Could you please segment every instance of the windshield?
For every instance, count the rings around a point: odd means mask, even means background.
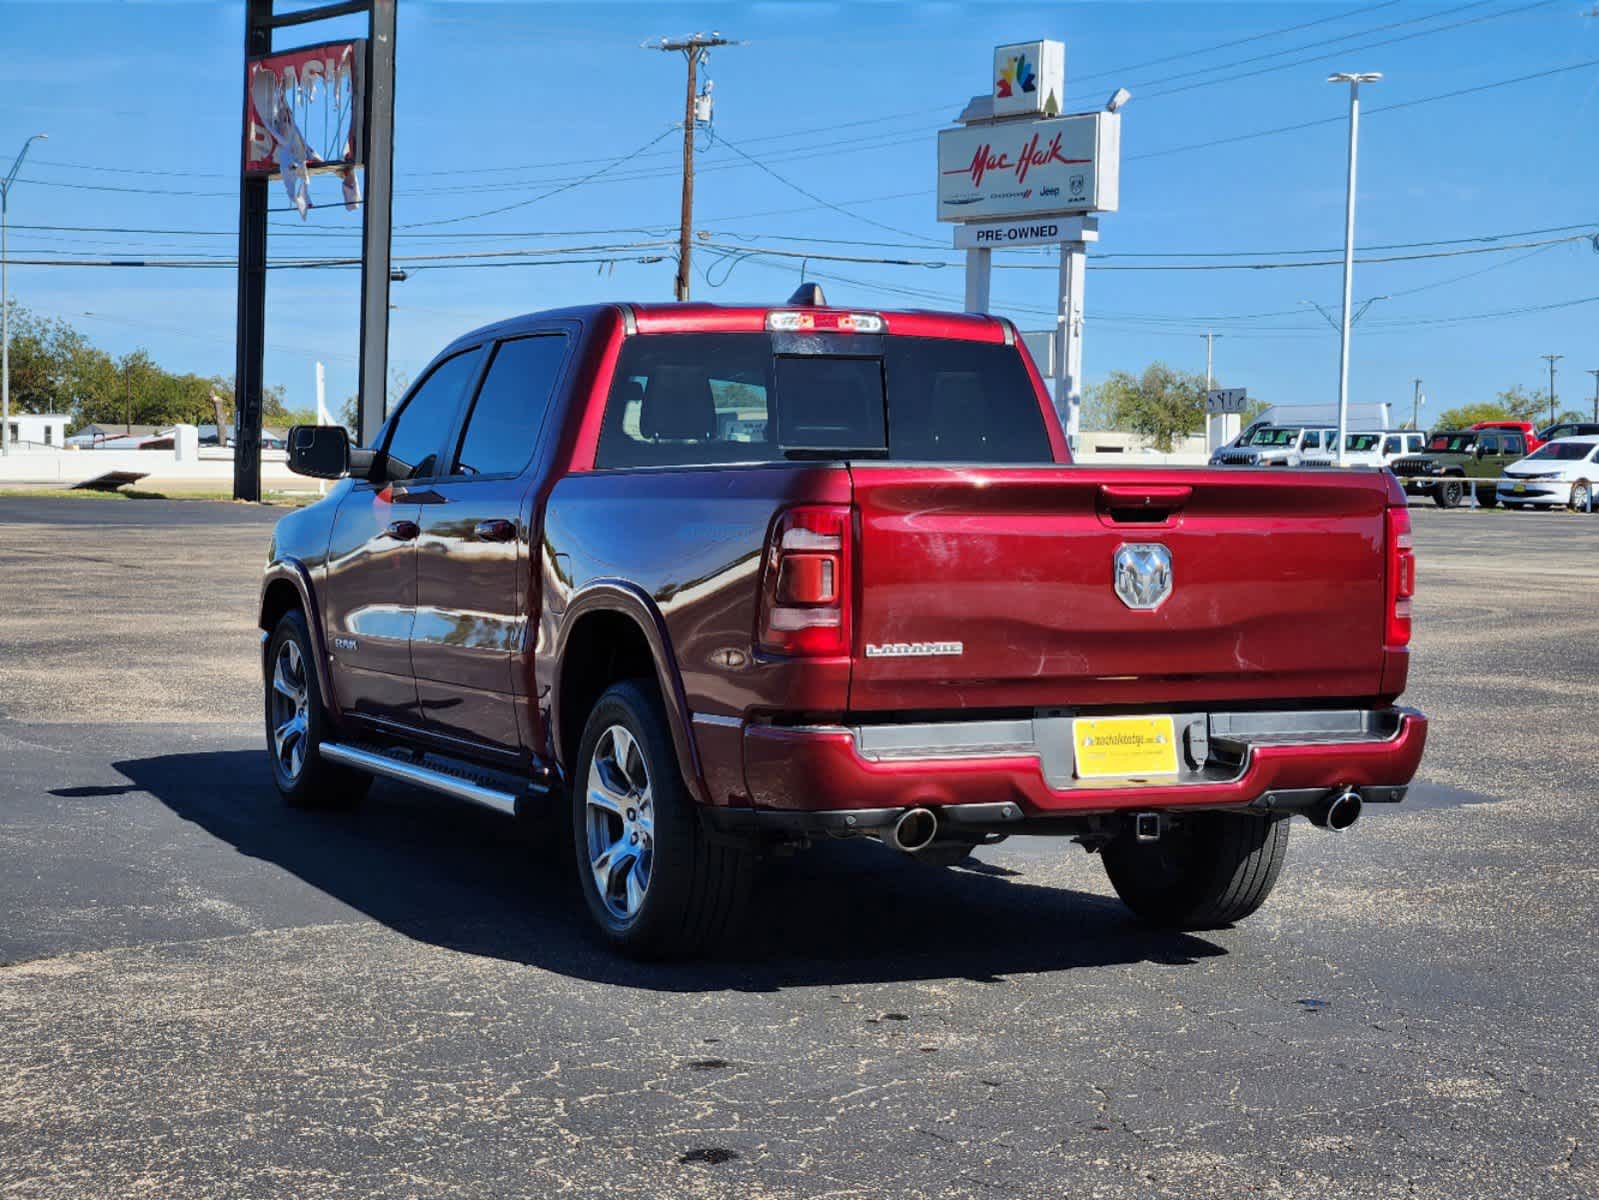
[[[1246,444],[1257,446],[1291,446],[1296,444],[1300,432],[1299,428],[1268,427],[1257,429]]]
[[[1596,442],[1561,441],[1544,446],[1529,456],[1529,460],[1580,461],[1586,459],[1595,448]]]
[[[1428,450],[1436,452],[1451,452],[1456,453],[1470,451],[1477,443],[1477,434],[1470,432],[1448,433],[1433,435],[1428,444]]]
[[[1381,439],[1381,435],[1368,433],[1355,433],[1346,436],[1345,447],[1348,452],[1367,452],[1376,448]]]

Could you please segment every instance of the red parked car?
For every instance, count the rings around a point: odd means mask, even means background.
[[[554,812],[566,819],[588,909],[606,939],[634,954],[694,952],[734,929],[762,854],[828,837],[871,837],[929,864],[953,864],[980,844],[1018,833],[1073,839],[1100,853],[1116,890],[1141,918],[1174,928],[1216,928],[1254,912],[1278,878],[1293,813],[1328,828],[1347,828],[1365,801],[1400,801],[1422,757],[1426,718],[1396,704],[1407,683],[1414,566],[1405,498],[1389,473],[1075,467],[1041,380],[1009,321],[983,315],[843,311],[797,300],[782,308],[607,304],[519,317],[457,338],[422,375],[370,449],[352,449],[342,428],[296,428],[289,461],[303,473],[344,479],[324,499],[278,522],[260,603],[268,739],[275,781],[289,802],[339,802],[360,794],[372,775],[388,775],[508,813]]]

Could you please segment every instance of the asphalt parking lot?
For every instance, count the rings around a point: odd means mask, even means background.
[[[575,889],[498,819],[385,781],[352,813],[291,812],[278,805],[263,756],[254,604],[273,514],[230,505],[0,500],[0,1196],[11,1197],[651,1197],[1589,1197],[1599,1194],[1599,860],[1593,837],[1599,638],[1599,516],[1416,509],[1420,586],[1411,700],[1433,716],[1432,737],[1414,800],[1333,836],[1297,823],[1282,884],[1257,918],[1204,937],[1142,932],[1114,900],[1097,861],[1065,842],[1014,841],[983,851],[977,869],[929,870],[869,845],[841,845],[765,868],[749,953],[738,960],[649,968],[612,959],[586,935]]]

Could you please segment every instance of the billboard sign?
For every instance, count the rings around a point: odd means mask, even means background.
[[[246,64],[245,115],[243,170],[246,175],[341,171],[362,164],[364,39],[321,44],[252,58]]]
[[[977,124],[939,131],[937,220],[960,222],[1039,215],[1115,211],[1119,202],[1120,114],[1101,112],[1061,118]]]
[[[994,51],[992,94],[994,117],[1007,117],[1034,114],[1054,116],[1059,114],[1064,94],[1064,73],[1065,51],[1064,42],[1041,40],[997,46]]]
[[[1214,389],[1207,392],[1206,412],[1210,414],[1239,414],[1245,411],[1247,404],[1247,390],[1243,388]]]

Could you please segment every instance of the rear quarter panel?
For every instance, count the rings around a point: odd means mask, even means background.
[[[623,581],[643,594],[662,616],[690,712],[734,716],[763,711],[842,712],[847,696],[849,659],[794,661],[761,657],[753,652],[762,551],[774,514],[781,508],[800,503],[849,503],[848,470],[835,466],[797,464],[768,466],[599,471],[569,475],[554,486],[547,502],[539,567],[545,591],[536,669],[546,728],[557,646],[568,609],[589,589]]]

